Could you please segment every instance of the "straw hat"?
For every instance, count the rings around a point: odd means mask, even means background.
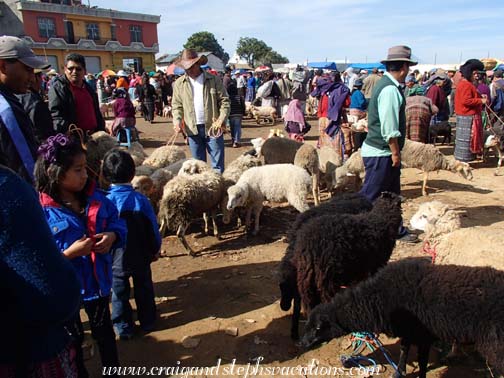
[[[199,65],[203,65],[207,63],[208,61],[207,57],[204,55],[199,56],[197,52],[193,49],[184,49],[180,58],[174,63],[178,66],[186,70],[190,68],[195,64],[198,63]]]
[[[58,75],[57,71],[53,68],[54,69],[50,69],[46,74],[48,76],[56,76]]]

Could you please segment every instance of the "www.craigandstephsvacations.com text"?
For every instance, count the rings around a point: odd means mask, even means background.
[[[216,365],[209,367],[200,367],[182,366],[179,360],[174,366],[140,367],[103,367],[103,376],[118,374],[124,376],[169,376],[178,378],[201,377],[226,377],[224,376],[245,378],[252,377],[314,377],[356,377],[377,376],[381,374],[382,370],[381,365],[365,367],[356,367],[345,369],[341,367],[323,366],[319,366],[319,361],[313,358],[307,365],[285,366],[262,366],[263,357],[258,357],[254,364],[249,363],[246,365],[237,365],[235,359],[228,365],[222,365],[222,360],[218,359]]]

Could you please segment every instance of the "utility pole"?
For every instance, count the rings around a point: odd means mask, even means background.
[[[437,52],[435,52],[434,59],[434,65],[436,65],[437,61]]]
[[[461,50],[460,54],[459,63],[462,63],[462,54],[463,54]]]

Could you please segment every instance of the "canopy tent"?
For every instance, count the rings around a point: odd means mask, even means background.
[[[350,62],[349,67],[356,69],[365,70],[371,70],[375,68],[381,70],[385,70],[385,65],[379,62],[374,62],[376,63],[351,63]]]
[[[336,70],[337,68],[336,63],[334,62],[309,62],[307,65],[312,68],[319,69]]]

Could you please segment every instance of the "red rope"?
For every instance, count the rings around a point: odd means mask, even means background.
[[[425,240],[422,246],[422,252],[423,252],[430,255],[432,264],[435,264],[435,262],[437,255],[436,246],[437,248],[437,243],[434,243],[432,247],[430,243],[428,240]]]

